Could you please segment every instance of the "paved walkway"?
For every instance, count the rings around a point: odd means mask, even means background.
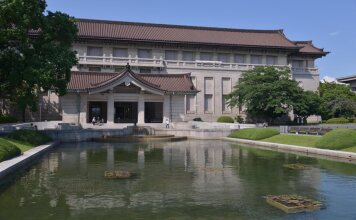
[[[242,139],[223,137],[222,139],[227,141],[251,145],[260,146],[278,151],[281,150],[285,152],[290,152],[303,153],[303,155],[321,155],[327,157],[327,159],[338,158],[344,159],[343,161],[347,162],[354,163],[356,164],[356,153],[340,151],[323,149],[318,148],[306,147],[291,145],[275,143],[266,142]]]
[[[23,154],[19,156],[6,161],[0,162],[0,179],[4,177],[9,174],[13,173],[31,163],[35,159],[50,149],[58,144],[60,142],[53,142],[46,144],[35,147],[29,150],[24,152]]]

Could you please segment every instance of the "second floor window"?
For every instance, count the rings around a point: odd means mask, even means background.
[[[194,61],[195,59],[194,52],[190,51],[183,51],[183,61]]]
[[[140,58],[144,58],[148,59],[152,58],[152,51],[149,49],[139,49],[138,52],[138,57]]]
[[[297,68],[303,68],[304,67],[304,63],[303,60],[292,60],[292,67]]]
[[[128,57],[128,49],[126,48],[113,48],[113,57]]]
[[[165,53],[165,60],[177,60],[177,55],[178,55],[177,51],[171,50],[166,50]]]
[[[230,60],[230,57],[228,53],[219,53],[218,56],[218,61],[220,61],[224,63],[229,63],[230,62],[229,58]]]
[[[277,65],[278,63],[278,57],[276,56],[266,56],[266,61],[267,65]]]
[[[200,60],[207,61],[212,61],[213,59],[213,53],[205,52],[201,52],[200,55]]]
[[[251,64],[262,64],[262,55],[251,55]]]
[[[234,59],[235,63],[246,63],[246,55],[242,54],[235,54]]]
[[[87,56],[103,56],[103,48],[101,47],[96,47],[88,46],[87,49]]]

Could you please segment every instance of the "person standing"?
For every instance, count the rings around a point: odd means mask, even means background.
[[[166,125],[166,128],[169,128],[169,119],[167,117],[165,121]]]

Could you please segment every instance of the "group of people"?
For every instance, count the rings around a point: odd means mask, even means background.
[[[92,124],[95,125],[99,125],[105,123],[105,122],[104,118],[99,119],[101,118],[99,116],[97,117],[93,117],[92,120]]]

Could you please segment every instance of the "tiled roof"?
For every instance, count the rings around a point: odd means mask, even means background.
[[[295,41],[295,43],[296,45],[301,47],[302,48],[298,51],[301,53],[312,54],[318,54],[325,55],[329,52],[326,52],[322,49],[315,47],[312,43],[312,41]]]
[[[77,19],[77,24],[79,31],[78,38],[100,39],[125,40],[135,41],[160,42],[194,44],[222,45],[229,46],[263,47],[281,48],[298,50],[300,48],[297,45],[285,37],[282,30],[254,30],[238,29],[218,28],[204,27],[186,26],[174,25],[154,24],[130,22],[96,20],[84,19]]]
[[[83,72],[73,71],[71,74],[71,78],[69,83],[67,87],[68,90],[72,90],[89,91],[89,90],[107,86],[108,85],[123,77],[125,74],[130,73],[132,77],[149,87],[159,90],[165,93],[194,93],[198,92],[194,86],[191,79],[190,74],[136,74],[126,68],[123,72],[119,73],[90,72]]]

